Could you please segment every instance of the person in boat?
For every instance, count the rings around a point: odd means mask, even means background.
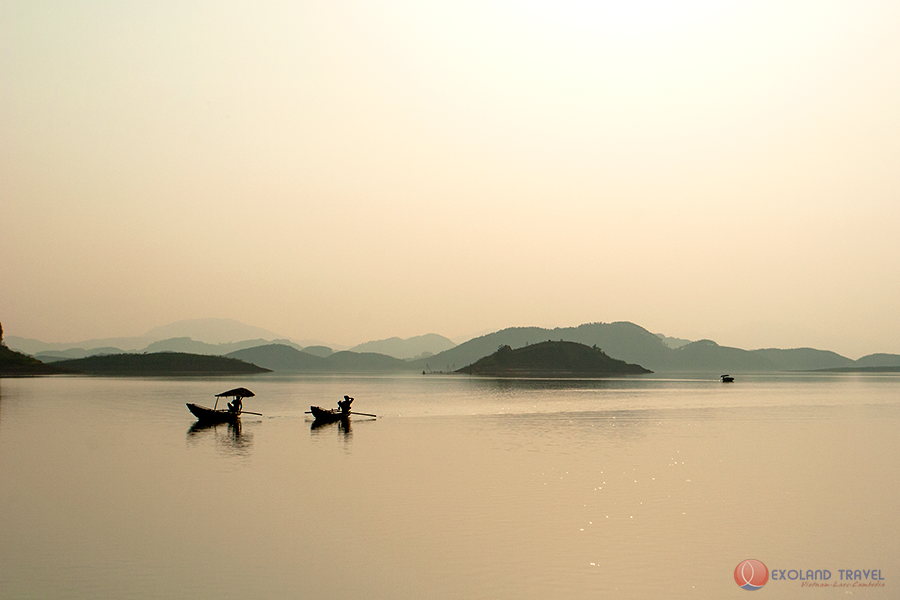
[[[342,413],[349,413],[350,409],[350,405],[351,405],[354,399],[346,395],[345,395],[343,400],[338,402],[338,405]]]
[[[228,403],[228,407],[229,411],[237,413],[241,412],[242,408],[242,400],[240,397],[236,397],[232,402]]]

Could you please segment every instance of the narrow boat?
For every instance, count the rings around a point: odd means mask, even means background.
[[[310,411],[313,416],[316,423],[329,423],[350,418],[350,410],[344,411],[337,409],[326,409],[316,406],[310,406]]]
[[[243,412],[242,407],[242,402],[243,398],[252,397],[256,395],[246,388],[240,387],[216,395],[216,403],[214,408],[210,408],[192,403],[185,404],[191,412],[203,423],[236,423]],[[233,398],[233,401],[228,403],[228,409],[217,409],[219,398]]]
[[[241,413],[222,409],[214,409],[191,403],[185,404],[191,412],[196,416],[199,421],[206,423],[236,423],[239,419]]]
[[[729,383],[734,382],[734,377],[726,374],[720,376],[723,383]]]

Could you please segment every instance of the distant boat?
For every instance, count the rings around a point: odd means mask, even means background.
[[[243,398],[252,397],[256,395],[246,388],[240,387],[216,395],[216,402],[213,409],[204,406],[191,403],[186,404],[189,410],[197,417],[200,422],[207,423],[237,423],[241,414],[244,412],[242,408],[242,402]],[[233,398],[232,402],[228,403],[228,409],[217,409],[218,399],[223,397],[228,398]],[[257,415],[260,413],[248,413]]]
[[[734,381],[734,377],[731,376],[727,374],[720,376],[723,383],[729,383]]]

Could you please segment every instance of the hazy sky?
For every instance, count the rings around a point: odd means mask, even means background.
[[[6,334],[56,341],[135,335],[171,321],[203,317],[233,318],[299,339],[315,338],[340,344],[434,332],[453,337],[511,326],[566,326],[595,321],[630,320],[658,333],[748,348],[810,346],[831,349],[854,358],[873,352],[900,352],[900,3],[893,1],[476,1],[84,1],[0,0],[0,318]]]

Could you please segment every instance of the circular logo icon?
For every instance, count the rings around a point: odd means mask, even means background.
[[[734,576],[737,585],[743,589],[748,590],[757,590],[763,587],[766,583],[768,579],[768,569],[761,561],[753,559],[749,559],[741,562],[735,569]]]

